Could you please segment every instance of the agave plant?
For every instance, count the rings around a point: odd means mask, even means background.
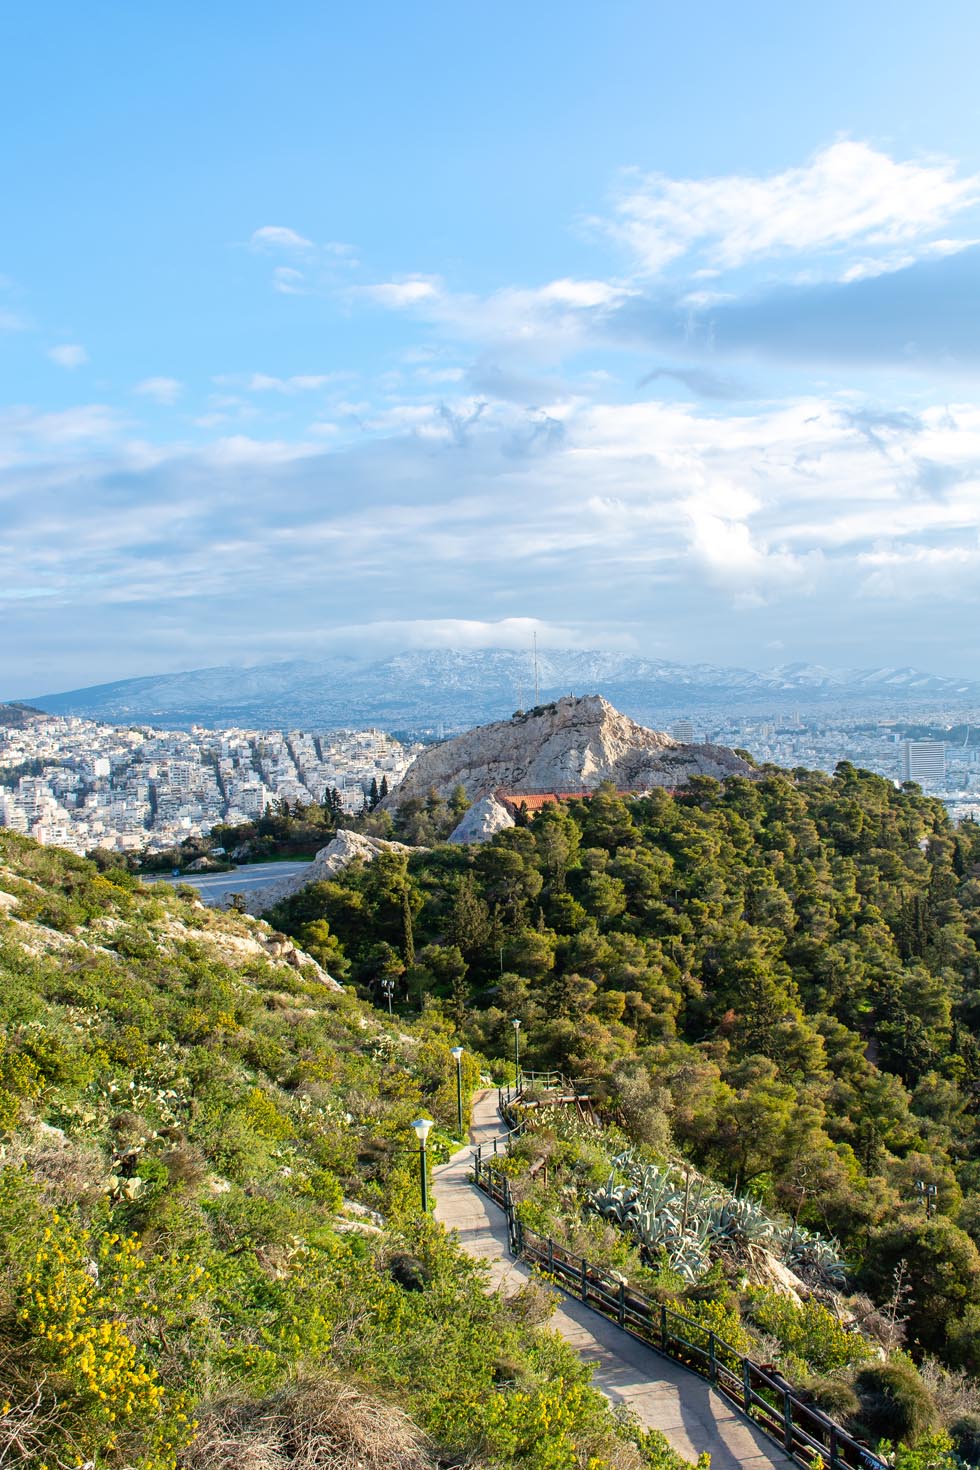
[[[793,1231],[783,1255],[785,1263],[800,1274],[835,1288],[845,1287],[847,1278],[847,1267],[840,1255],[836,1241],[830,1241],[797,1227]]]
[[[611,1175],[605,1186],[593,1191],[587,1200],[587,1206],[603,1218],[612,1220],[620,1226],[628,1225],[639,1208],[636,1190],[630,1186],[614,1184],[615,1175]]]
[[[713,1239],[721,1243],[738,1246],[750,1244],[766,1245],[773,1241],[777,1232],[777,1225],[756,1202],[745,1197],[731,1196],[722,1203],[712,1207],[709,1218],[709,1226]]]
[[[684,1236],[674,1251],[670,1253],[670,1265],[689,1283],[695,1283],[707,1270],[711,1264],[710,1245],[706,1224],[702,1230],[696,1233],[690,1232]]]
[[[604,1186],[591,1193],[586,1206],[632,1234],[646,1253],[665,1251],[672,1268],[689,1281],[695,1281],[709,1267],[713,1249],[762,1246],[811,1281],[838,1288],[846,1283],[846,1270],[835,1243],[772,1217],[756,1200],[719,1189],[714,1183],[693,1172],[638,1162],[630,1149],[613,1158],[613,1171]]]

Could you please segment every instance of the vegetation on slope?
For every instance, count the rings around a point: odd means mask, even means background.
[[[880,1304],[898,1298],[911,1356],[935,1355],[953,1372],[980,1369],[980,1043],[980,829],[970,823],[953,830],[940,803],[843,763],[835,774],[766,770],[758,781],[697,779],[676,798],[661,792],[627,802],[606,788],[587,801],[552,807],[476,851],[441,847],[407,861],[393,855],[297,894],[278,909],[274,921],[332,958],[367,993],[391,976],[406,1007],[437,998],[473,1048],[500,1059],[513,1055],[512,1017],[518,1017],[527,1064],[594,1078],[597,1095],[631,1140],[674,1154],[810,1229],[840,1240],[853,1283]]]
[[[570,1349],[541,1327],[550,1305],[537,1289],[504,1300],[485,1293],[482,1271],[420,1213],[412,1117],[424,1112],[437,1119],[429,1153],[444,1151],[455,1125],[454,1035],[436,1007],[394,1027],[351,994],[328,989],[313,966],[294,967],[268,955],[253,921],[212,913],[168,888],[143,889],[130,878],[2,831],[0,838],[0,1286],[0,1463],[52,1470],[73,1466],[146,1470],[302,1470],[358,1464],[406,1470],[452,1464],[546,1470],[676,1464],[663,1442],[618,1422]],[[477,1081],[477,1063],[466,1058],[466,1089]]]

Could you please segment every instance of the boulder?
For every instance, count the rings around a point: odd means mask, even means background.
[[[515,820],[509,808],[490,793],[468,809],[447,840],[453,844],[478,844],[488,841],[497,833],[515,825]]]
[[[311,883],[333,879],[352,863],[359,860],[370,862],[381,852],[386,850],[410,854],[425,850],[387,840],[365,836],[342,828],[328,845],[318,851],[313,862],[304,870],[250,892],[246,896],[246,911],[257,916],[267,911],[277,903],[295,894]]]

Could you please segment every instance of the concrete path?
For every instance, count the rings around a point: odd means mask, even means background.
[[[735,1470],[742,1465],[750,1470],[788,1470],[795,1463],[730,1407],[725,1400],[698,1376],[652,1350],[571,1297],[559,1292],[561,1304],[549,1323],[594,1367],[593,1382],[614,1403],[627,1403],[645,1426],[661,1430],[675,1450],[691,1461],[707,1450],[713,1470]],[[465,1148],[434,1170],[435,1218],[458,1235],[462,1246],[470,1255],[490,1262],[490,1284],[508,1295],[532,1278],[528,1267],[509,1256],[504,1212],[470,1182],[470,1147]],[[493,1090],[474,1095],[470,1136],[473,1144],[486,1141],[505,1129],[497,1111],[497,1093]]]

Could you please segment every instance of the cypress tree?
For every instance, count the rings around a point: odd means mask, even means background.
[[[402,890],[402,911],[404,934],[404,955],[406,966],[410,968],[415,965],[415,956],[413,924],[408,887],[406,883]]]

